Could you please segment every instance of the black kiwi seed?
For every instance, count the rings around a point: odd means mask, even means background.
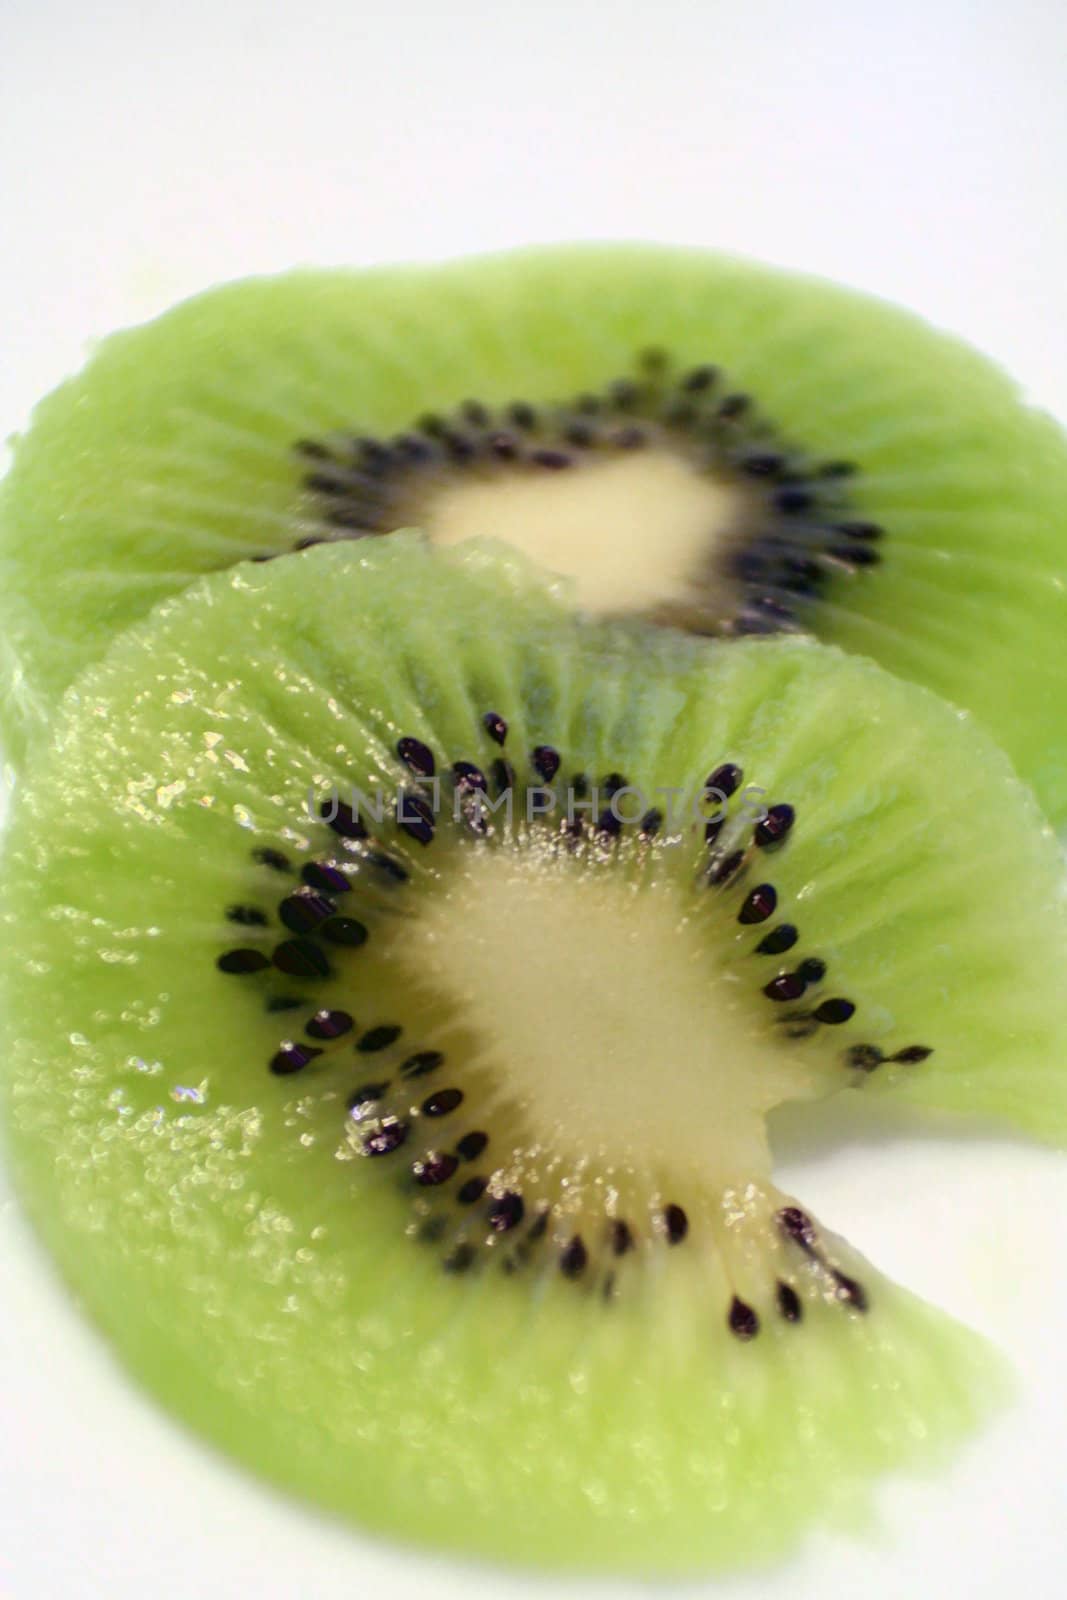
[[[579,422],[568,425],[564,431],[564,436],[568,444],[578,449],[588,449],[594,445],[596,438],[595,430],[588,424]]]
[[[374,1053],[385,1049],[392,1045],[401,1036],[402,1028],[397,1025],[380,1025],[368,1029],[362,1036],[358,1042],[356,1048],[359,1053]]]
[[[352,1030],[354,1026],[354,1020],[350,1014],[341,1010],[321,1009],[306,1024],[305,1031],[314,1039],[331,1040],[341,1037]]]
[[[402,863],[382,851],[370,851],[366,857],[367,863],[390,878],[397,882],[407,882],[409,875]]]
[[[611,809],[601,812],[596,821],[596,832],[606,839],[617,838],[621,832],[623,822]]]
[[[354,440],[356,457],[363,470],[375,473],[382,471],[391,464],[392,454],[389,448],[378,440],[370,437],[359,437]]]
[[[253,850],[252,855],[256,862],[280,873],[286,873],[291,871],[291,866],[288,858],[281,852],[275,849],[267,847],[262,847]]]
[[[503,746],[507,737],[508,725],[504,718],[498,713],[494,711],[489,711],[482,717],[483,725],[491,738],[496,744]]]
[[[855,1005],[847,999],[834,997],[824,1001],[814,1010],[814,1016],[819,1022],[829,1025],[837,1025],[847,1022],[855,1012]]]
[[[778,490],[774,497],[774,503],[779,511],[786,515],[796,515],[812,509],[815,504],[815,496],[807,489],[794,485],[789,485]]]
[[[347,1102],[348,1110],[353,1111],[363,1106],[380,1100],[390,1085],[386,1082],[370,1082],[360,1086],[349,1095]]]
[[[801,962],[797,969],[797,975],[807,984],[813,984],[819,982],[825,977],[827,969],[825,962],[818,958],[807,958]]]
[[[421,795],[408,791],[399,796],[396,805],[396,818],[398,826],[411,837],[423,845],[427,845],[433,840],[435,828],[433,811],[428,801]]]
[[[758,924],[768,919],[774,912],[777,906],[777,892],[771,884],[762,884],[755,887],[747,896],[737,917],[738,922],[745,925]]]
[[[335,945],[354,949],[360,947],[366,942],[368,935],[366,926],[357,919],[343,916],[332,916],[323,923],[320,930],[322,936]]]
[[[522,1220],[525,1213],[525,1206],[521,1196],[513,1192],[507,1192],[493,1199],[489,1209],[489,1223],[495,1232],[507,1232],[517,1226]]]
[[[337,910],[335,903],[327,897],[314,891],[303,890],[289,896],[280,903],[278,910],[280,919],[286,928],[297,934],[308,934]]]
[[[304,883],[313,889],[328,894],[343,894],[350,891],[351,885],[346,875],[337,868],[326,862],[309,862],[302,867],[301,874]]]
[[[455,461],[462,462],[471,460],[477,453],[477,445],[475,440],[468,435],[450,429],[441,434],[441,440],[450,457]]]
[[[402,1063],[400,1070],[402,1075],[406,1078],[412,1078],[424,1076],[438,1069],[446,1061],[443,1053],[433,1050],[416,1052]]]
[[[783,456],[774,452],[753,451],[743,454],[738,463],[742,472],[749,476],[759,478],[770,478],[776,476],[784,469],[786,462]]]
[[[868,522],[848,522],[850,523],[837,524],[835,530],[850,539],[862,541],[877,541],[883,537],[884,531],[879,525]]]
[[[572,1279],[579,1277],[584,1271],[588,1261],[588,1256],[586,1248],[580,1236],[574,1236],[565,1247],[561,1253],[559,1263],[561,1271],[565,1277]]]
[[[770,807],[766,816],[757,823],[754,832],[754,841],[757,846],[764,849],[771,848],[783,842],[794,824],[795,818],[794,808],[790,804],[782,803]]]
[[[566,452],[556,449],[544,448],[531,452],[530,459],[533,464],[555,471],[566,469],[572,464],[572,458]]]
[[[477,766],[467,761],[455,761],[452,766],[452,776],[458,787],[469,790],[474,789],[487,792],[488,786],[485,776]]]
[[[515,402],[508,408],[507,415],[510,422],[515,426],[527,431],[531,430],[537,426],[537,416],[533,407],[524,402]]]
[[[266,1003],[266,1011],[271,1014],[282,1013],[303,1009],[306,1003],[302,998],[291,996],[271,996]]]
[[[796,973],[784,973],[773,979],[763,987],[763,992],[766,997],[778,1003],[799,999],[803,994],[806,987],[805,980]]]
[[[454,1174],[458,1167],[458,1160],[450,1153],[433,1153],[414,1165],[413,1174],[418,1184],[425,1187],[438,1186],[448,1181]]]
[[[614,1255],[621,1256],[629,1252],[634,1246],[634,1238],[630,1227],[624,1220],[614,1219],[611,1224],[611,1247]]]
[[[496,758],[492,764],[490,771],[495,792],[498,797],[502,794],[514,789],[516,782],[516,774],[511,764],[502,758]]]
[[[932,1048],[919,1045],[907,1047],[897,1052],[889,1059],[897,1063],[914,1064],[919,1063],[927,1059],[933,1052]]]
[[[724,763],[715,769],[706,780],[704,787],[705,793],[720,796],[724,799],[730,798],[737,790],[743,780],[743,770],[734,763]]]
[[[716,367],[704,365],[692,369],[682,380],[680,386],[682,390],[688,393],[702,393],[712,386],[718,375]]]
[[[663,1215],[664,1228],[668,1243],[675,1245],[683,1241],[688,1234],[689,1224],[686,1213],[679,1205],[671,1203],[665,1209]]]
[[[457,1108],[462,1103],[464,1096],[461,1090],[454,1088],[449,1088],[435,1092],[422,1103],[421,1111],[424,1115],[430,1117],[441,1117],[449,1114]]]
[[[734,393],[726,396],[718,407],[718,415],[726,419],[734,419],[741,416],[750,409],[751,403],[750,397],[742,393]]]
[[[561,762],[559,753],[552,747],[543,745],[535,747],[531,754],[531,762],[535,770],[545,783],[551,783],[558,772]]]
[[[404,1120],[389,1118],[384,1120],[379,1128],[365,1137],[363,1141],[363,1149],[368,1156],[379,1156],[392,1153],[406,1142],[410,1129]]]
[[[313,493],[329,495],[342,496],[346,494],[348,486],[346,476],[326,472],[315,472],[305,475],[303,481],[305,487]],[[303,539],[297,542],[296,548],[306,548],[309,540]]]
[[[228,951],[218,958],[216,967],[224,973],[242,975],[261,971],[270,966],[270,961],[262,951],[244,948]]]
[[[796,1323],[802,1320],[802,1304],[795,1290],[785,1282],[779,1281],[777,1284],[776,1295],[779,1312],[785,1320],[792,1323]]]
[[[482,1176],[475,1176],[465,1181],[456,1192],[456,1198],[462,1205],[470,1205],[476,1203],[484,1194],[488,1185],[488,1180]]]
[[[435,758],[427,746],[416,738],[406,735],[399,740],[396,747],[397,753],[406,766],[415,774],[422,777],[432,777],[436,769]]]
[[[323,1053],[320,1048],[298,1044],[289,1043],[282,1046],[269,1061],[269,1070],[276,1075],[288,1075],[301,1070],[308,1065],[311,1060]]]
[[[477,1159],[485,1150],[489,1141],[487,1135],[481,1131],[473,1131],[457,1141],[456,1150],[461,1159],[469,1161]]]
[[[366,837],[368,829],[351,806],[339,801],[323,801],[320,807],[320,814],[334,833],[343,838],[358,840]]]
[[[710,847],[716,842],[725,824],[726,818],[724,814],[707,822],[705,826],[704,835],[705,844]]]
[[[731,1332],[742,1341],[748,1341],[755,1337],[759,1330],[759,1319],[755,1310],[735,1295],[730,1306],[728,1316],[728,1324]]]
[[[237,904],[227,907],[225,913],[226,918],[233,923],[246,926],[267,926],[269,919],[264,912],[255,907]]]
[[[658,835],[663,822],[663,814],[660,810],[653,808],[646,812],[640,821],[639,828],[641,836],[648,839]]]
[[[281,943],[272,951],[272,961],[277,969],[290,975],[304,977],[329,976],[330,968],[325,952],[311,940],[306,938],[295,938]]]
[[[832,1274],[835,1285],[836,1296],[839,1301],[861,1312],[866,1312],[869,1307],[869,1300],[865,1289],[854,1279],[834,1268]]]
[[[880,564],[882,558],[878,551],[866,545],[852,545],[843,547],[831,547],[827,553],[832,557],[856,567],[872,566]]]
[[[716,886],[724,885],[738,872],[744,862],[744,851],[736,850],[720,860],[712,863],[708,870],[708,879],[710,883]]]
[[[816,1236],[814,1225],[809,1217],[797,1206],[786,1206],[777,1213],[776,1221],[784,1233],[808,1251],[814,1249]]]
[[[765,935],[756,948],[757,953],[768,955],[776,955],[784,953],[793,947],[797,942],[799,936],[797,928],[793,925],[788,923],[783,923]]]

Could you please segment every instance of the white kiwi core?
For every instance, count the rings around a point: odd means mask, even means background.
[[[574,579],[577,602],[592,613],[616,614],[691,604],[698,591],[705,611],[709,573],[716,550],[742,523],[746,500],[744,489],[699,472],[678,453],[656,448],[556,471],[510,471],[488,478],[468,476],[437,485],[418,519],[436,542],[450,546],[474,537],[493,537],[511,544],[551,571]]]
[[[439,1015],[460,1015],[473,1043],[469,1067],[486,1075],[488,1090],[518,1111],[530,1152],[542,1147],[579,1170],[591,1159],[602,1173],[668,1168],[674,1182],[721,1185],[766,1167],[764,1118],[770,1106],[813,1092],[814,1075],[769,1026],[767,1002],[728,966],[737,930],[721,920],[713,902],[689,896],[678,882],[625,875],[530,840],[522,845],[458,853],[415,917],[400,927],[386,961]]]

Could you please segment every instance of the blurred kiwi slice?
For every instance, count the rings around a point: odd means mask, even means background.
[[[320,539],[349,541],[419,524],[444,544],[484,534],[507,539],[574,580],[574,599],[593,613],[640,614],[699,632],[766,635],[801,630],[865,655],[979,713],[1058,823],[1067,820],[1067,451],[1062,434],[987,361],[904,312],[834,286],[709,254],[650,246],[551,248],[443,266],[367,271],[312,271],[218,288],[100,346],[84,372],[41,404],[0,495],[0,608],[8,744],[15,761],[61,690],[113,634],[198,575],[248,557],[266,560]]]
[[[1067,931],[1056,843],[1005,759],[969,719],[870,663],[801,638],[714,646],[670,630],[582,622],[514,556],[477,544],[444,554],[405,534],[200,579],[83,675],[16,799],[0,886],[0,1045],[11,1156],[26,1200],[72,1283],[136,1372],[179,1414],[265,1475],[381,1531],[527,1564],[654,1571],[695,1569],[775,1555],[814,1520],[860,1517],[877,1471],[935,1459],[985,1412],[1001,1383],[982,1342],[890,1284],[773,1181],[764,1123],[773,1106],[849,1091],[1002,1120],[1054,1139],[1067,1132],[1063,1041]]]

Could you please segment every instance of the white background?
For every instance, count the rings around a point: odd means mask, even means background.
[[[540,239],[620,236],[707,243],[826,273],[899,299],[967,335],[1015,369],[1034,397],[1067,417],[1067,14],[1059,0],[886,0],[835,5],[813,0],[481,0],[474,4],[135,4],[0,0],[0,434],[21,426],[33,399],[75,365],[87,340],[221,277],[304,262],[359,262],[460,253]],[[884,1268],[997,1339],[1017,1361],[1023,1399],[941,1479],[887,1485],[882,1533],[869,1545],[821,1537],[773,1576],[692,1586],[684,1592],[759,1600],[1061,1594],[1067,1584],[1067,1299],[1061,1219],[1067,1214],[1067,1159],[1006,1142],[912,1137],[831,1147],[784,1142],[782,1176]],[[362,1595],[466,1597],[477,1584],[500,1596],[562,1597],[585,1586],[491,1575],[378,1546],[275,1497],[206,1453],[131,1389],[66,1300],[0,1189],[0,1591],[19,1598]]]

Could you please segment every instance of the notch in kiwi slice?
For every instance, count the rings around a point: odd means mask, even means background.
[[[1067,449],[1061,432],[986,361],[904,312],[825,284],[694,251],[611,246],[553,249],[407,271],[311,272],[219,288],[101,346],[84,372],[41,405],[0,496],[0,613],[7,663],[7,737],[15,759],[62,689],[115,632],[200,574],[248,557],[265,561],[317,540],[351,541],[417,524],[445,544],[483,534],[507,539],[574,580],[574,599],[593,613],[640,614],[687,629],[731,636],[806,631],[870,657],[981,715],[1058,823],[1067,820]]]
[[[185,1419],[269,1476],[379,1530],[512,1560],[574,1567],[679,1570],[768,1556],[812,1521],[863,1504],[871,1474],[936,1454],[982,1414],[999,1383],[980,1342],[889,1283],[773,1182],[764,1122],[772,1106],[850,1091],[997,1117],[1052,1137],[1064,1135],[1065,918],[1057,847],[1004,758],[961,714],[871,664],[801,639],[716,647],[664,629],[580,623],[510,557],[475,546],[446,557],[402,535],[214,576],[168,604],[82,678],[17,800],[3,868],[0,1033],[12,1153],[26,1198],[75,1287],[142,1378]]]

